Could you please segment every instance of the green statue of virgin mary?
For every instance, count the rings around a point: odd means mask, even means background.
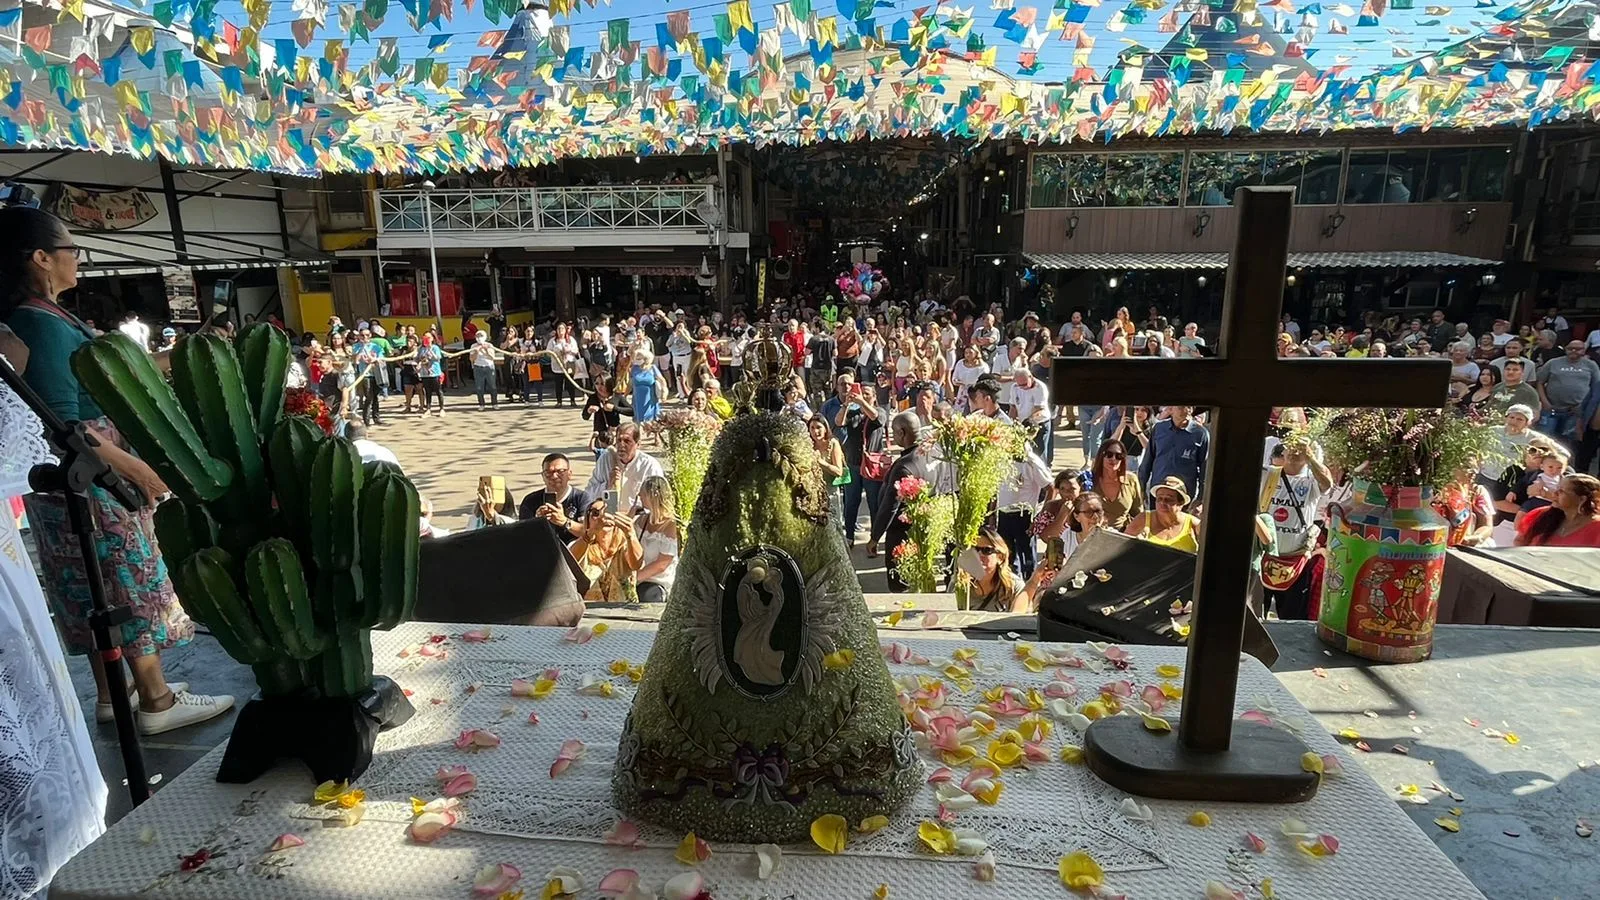
[[[612,785],[619,808],[632,817],[712,839],[755,843],[805,841],[812,820],[831,812],[853,822],[891,811],[913,795],[923,782],[923,771],[843,541],[834,497],[803,428],[791,415],[753,409],[727,424],[717,441],[679,562],[679,571],[619,747]],[[775,395],[777,384],[752,384],[743,394],[750,406]],[[761,380],[781,379],[781,366],[761,368]]]

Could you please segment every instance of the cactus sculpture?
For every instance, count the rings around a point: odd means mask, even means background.
[[[370,628],[388,628],[409,618],[416,600],[419,499],[413,484],[393,467],[365,467],[350,441],[327,436],[307,418],[283,415],[284,379],[291,352],[286,334],[267,322],[244,327],[234,345],[215,335],[188,336],[172,351],[172,384],[164,380],[149,356],[121,333],[104,334],[73,355],[72,369],[133,447],[162,477],[175,494],[155,511],[156,532],[181,600],[192,617],[207,626],[229,655],[253,668],[263,698],[354,699],[373,690]]]

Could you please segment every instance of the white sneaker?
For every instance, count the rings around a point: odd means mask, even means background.
[[[159,712],[149,712],[141,710],[136,714],[139,733],[147,736],[162,733],[207,720],[223,714],[234,705],[234,697],[227,695],[210,696],[185,692],[175,692],[173,705],[167,709]]]
[[[100,724],[108,724],[114,722],[114,711],[111,703],[101,703],[97,702],[95,712],[95,721]],[[167,684],[167,688],[174,693],[180,693],[186,690],[188,686],[188,682],[181,681]],[[137,713],[137,693],[135,688],[130,686],[128,695]]]

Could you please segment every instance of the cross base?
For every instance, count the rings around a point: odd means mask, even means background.
[[[1109,785],[1132,794],[1161,799],[1275,803],[1305,802],[1316,794],[1321,776],[1302,769],[1301,758],[1309,749],[1298,738],[1278,728],[1247,721],[1234,721],[1230,749],[1220,752],[1200,752],[1186,748],[1176,733],[1152,733],[1137,716],[1114,716],[1095,721],[1084,733],[1085,759],[1090,770]]]

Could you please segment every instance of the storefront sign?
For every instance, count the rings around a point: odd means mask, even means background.
[[[48,207],[51,212],[71,225],[97,230],[123,230],[148,222],[156,216],[157,210],[147,194],[142,189],[132,188],[113,191],[95,191],[57,182],[51,192]]]

